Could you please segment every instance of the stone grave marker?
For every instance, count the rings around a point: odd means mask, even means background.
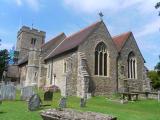
[[[158,91],[158,100],[160,103],[160,91]]]
[[[2,104],[2,97],[0,93],[0,104]]]
[[[59,108],[66,108],[67,100],[67,98],[63,97],[60,99],[59,106]]]
[[[25,86],[27,87],[23,87],[21,90],[21,100],[29,100],[29,99],[33,94],[34,96],[35,91],[34,93],[34,87],[32,86]]]
[[[80,107],[85,107],[86,105],[86,99],[85,98],[81,98],[80,101]]]
[[[53,92],[49,90],[45,92],[44,95],[44,101],[52,101],[53,97]]]
[[[36,110],[40,108],[42,102],[38,94],[35,94],[31,96],[28,103],[28,108],[31,112],[32,111]]]
[[[16,87],[12,84],[7,84],[9,85],[2,84],[0,88],[0,95],[2,100],[15,100],[16,96]]]

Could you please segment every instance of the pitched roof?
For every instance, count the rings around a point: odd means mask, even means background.
[[[21,59],[18,61],[18,66],[19,66],[28,62],[28,55],[25,56]]]
[[[56,48],[56,46],[58,46],[66,37],[67,36],[63,33],[62,33],[58,35],[47,42],[41,46],[42,52],[42,56],[44,57],[49,54],[52,50]]]
[[[119,52],[120,51],[121,51],[122,48],[129,37],[129,36],[133,33],[129,31],[129,32],[124,33],[113,37],[112,38]]]
[[[80,44],[81,43],[93,32],[102,21],[99,21],[95,23],[79,31],[80,32],[74,33],[74,34],[70,36],[65,38],[50,54],[45,58],[45,60],[49,59],[55,56],[65,52],[69,50],[71,50],[79,46]]]

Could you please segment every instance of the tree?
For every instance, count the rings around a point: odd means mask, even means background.
[[[155,67],[155,69],[160,77],[160,55],[159,57],[159,61]]]
[[[152,80],[152,84],[153,88],[158,89],[160,89],[160,55],[159,57],[159,62],[156,64],[155,69],[154,71],[149,71],[148,73],[148,77]]]
[[[156,71],[149,71],[148,73],[148,77],[151,79],[153,88],[155,89],[159,89],[160,87],[160,77]]]
[[[8,52],[8,50],[6,49],[2,50],[0,50],[0,81],[2,78],[3,72],[6,71],[7,71],[7,66],[9,62],[10,58]]]

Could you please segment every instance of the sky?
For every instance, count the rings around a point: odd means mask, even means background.
[[[104,15],[103,19],[109,31],[112,36],[123,33],[123,32],[132,31],[139,47],[146,62],[145,64],[149,69],[153,69],[159,60],[160,50],[160,16],[158,16],[158,11],[154,7],[156,3],[160,1],[160,0],[0,0],[0,39],[2,39],[0,49],[10,49],[17,44],[16,43],[17,31],[24,25],[32,27],[32,23],[34,28],[42,30],[46,32],[46,42],[58,34],[62,32],[69,35],[95,22],[100,20],[98,13],[101,11]]]

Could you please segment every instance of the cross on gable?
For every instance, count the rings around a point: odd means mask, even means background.
[[[102,12],[100,12],[99,15],[101,20],[103,20],[103,16],[104,16]]]

